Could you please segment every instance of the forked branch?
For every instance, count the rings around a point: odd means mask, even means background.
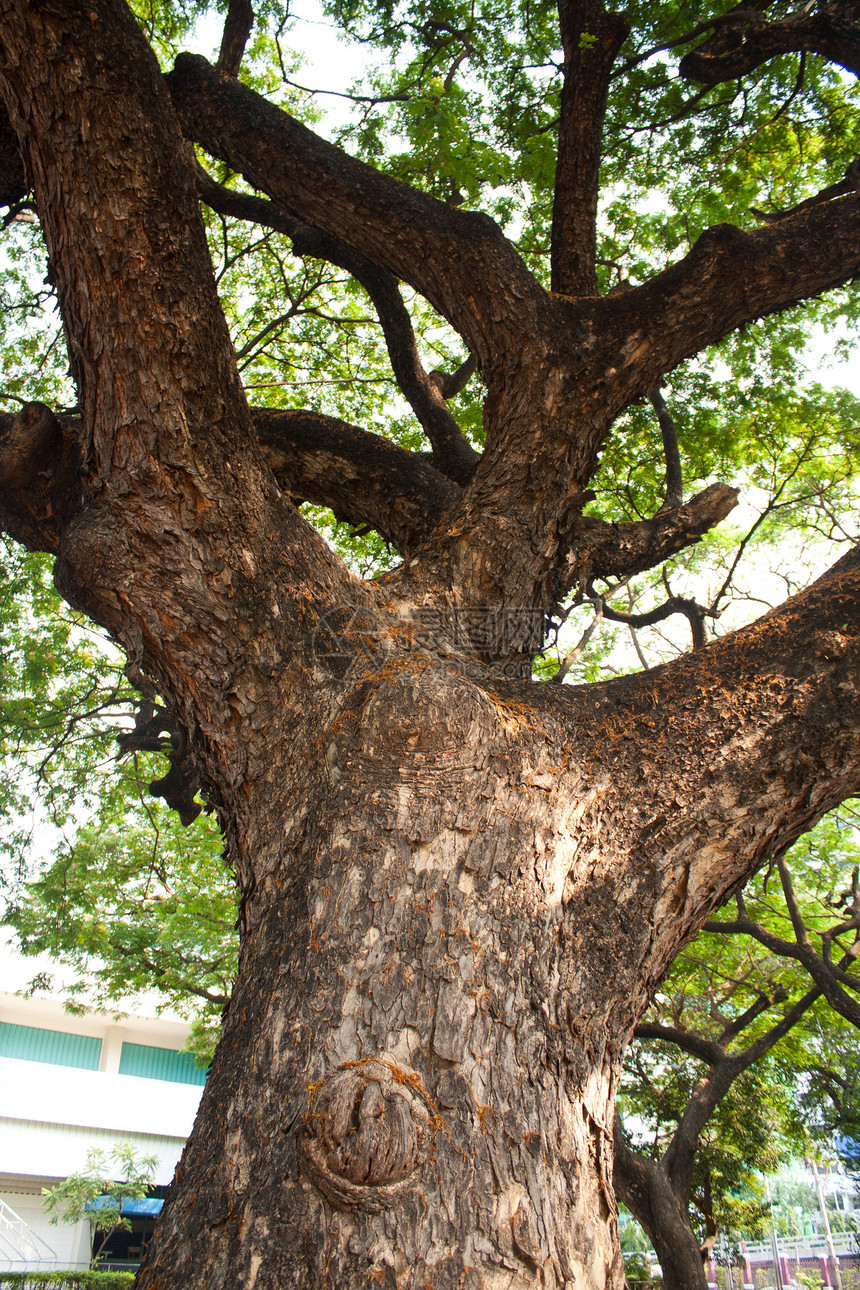
[[[618,524],[614,524],[589,516],[580,516],[573,527],[564,582],[568,588],[577,583],[586,587],[595,578],[622,578],[653,568],[678,551],[698,542],[702,535],[724,519],[737,504],[738,489],[717,482],[682,505],[660,511],[650,519]]]
[[[596,333],[617,336],[619,327],[628,340],[616,348],[628,356],[614,374],[619,395],[628,401],[652,391],[662,375],[687,358],[748,323],[853,280],[860,271],[860,193],[855,192],[805,208],[774,223],[747,232],[728,223],[714,226],[701,235],[687,255],[640,286],[590,303],[591,323]]]
[[[768,22],[753,11],[740,9],[733,25],[722,29],[684,57],[678,66],[682,76],[709,87],[723,82],[735,80],[781,54],[796,52],[816,53],[860,76],[860,28],[857,24],[858,6],[850,0],[837,0],[819,6],[811,13],[806,5],[797,13],[781,21]]]
[[[714,920],[706,924],[706,930],[731,935],[741,934],[749,936],[771,952],[797,962],[804,968],[833,1009],[853,1025],[860,1028],[860,1000],[854,996],[860,993],[860,978],[845,970],[856,962],[855,953],[846,953],[839,963],[835,963],[824,953],[817,953],[802,922],[789,882],[782,878],[795,928],[796,940],[792,942],[771,932],[748,914],[742,903],[738,918],[730,920]],[[783,860],[780,867],[781,877],[788,872]],[[856,939],[853,948],[858,947]]]
[[[250,184],[316,228],[357,247],[379,266],[412,285],[461,333],[486,370],[496,356],[500,362],[511,334],[521,335],[545,303],[545,293],[495,223],[485,215],[457,209],[373,169],[325,141],[238,81],[222,77],[200,56],[182,54],[166,79],[185,135],[241,173]]]
[[[198,167],[198,185],[202,200],[214,210],[231,217],[252,221],[290,236],[296,254],[325,260],[346,270],[365,288],[376,310],[384,335],[395,379],[431,443],[436,467],[453,480],[464,485],[472,477],[480,455],[470,445],[444,401],[455,393],[456,377],[444,377],[446,393],[441,387],[443,374],[427,374],[421,362],[411,320],[393,276],[357,252],[351,245],[306,223],[274,202],[247,194],[238,193],[216,183],[202,168]],[[474,370],[474,361],[467,361],[460,370],[468,375]]]

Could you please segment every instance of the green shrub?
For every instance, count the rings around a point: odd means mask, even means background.
[[[36,1290],[40,1287],[50,1290],[124,1290],[132,1285],[134,1278],[134,1272],[89,1270],[53,1270],[46,1271],[0,1272],[0,1290]]]

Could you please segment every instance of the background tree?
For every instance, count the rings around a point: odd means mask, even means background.
[[[855,1127],[852,1073],[858,1054],[858,1032],[836,1012],[804,965],[802,947],[782,938],[799,925],[808,944],[810,927],[830,933],[835,912],[851,894],[858,852],[851,801],[827,817],[771,869],[748,884],[743,904],[757,911],[757,919],[710,923],[694,944],[680,955],[635,1033],[622,1078],[621,1108],[634,1127],[630,1133],[617,1121],[616,1182],[619,1194],[651,1236],[672,1280],[672,1245],[684,1239],[700,1245],[704,1258],[722,1229],[754,1232],[767,1210],[760,1178],[791,1158],[809,1154],[815,1142],[833,1153],[834,1135],[849,1140]]]
[[[616,1185],[618,1194],[653,1240],[668,1286],[680,1288],[673,1248],[682,1242],[706,1259],[721,1232],[754,1229],[767,1212],[760,1174],[771,1173],[808,1144],[808,1133],[799,1114],[798,1099],[805,1044],[801,1031],[818,994],[802,973],[787,974],[783,965],[758,961],[732,942],[717,953],[706,935],[677,961],[656,1003],[638,1027],[625,1064],[619,1110],[634,1128],[625,1134],[620,1117],[616,1129]]]
[[[820,475],[817,426],[850,451],[849,402],[823,398],[820,421],[797,386],[797,320],[777,317],[751,342],[742,330],[851,282],[860,263],[851,87],[829,58],[853,65],[854,11],[833,5],[815,16],[713,9],[693,29],[675,7],[632,8],[625,17],[588,2],[496,15],[491,6],[340,10],[342,24],[396,54],[362,103],[349,154],[298,123],[276,5],[239,78],[253,12],[231,3],[216,65],[184,53],[163,73],[186,30],[173,7],[147,9],[142,32],[120,0],[79,5],[0,3],[4,153],[23,158],[3,179],[14,238],[35,203],[75,384],[59,416],[41,399],[2,421],[0,520],[13,539],[56,556],[55,582],[66,599],[122,645],[143,700],[125,746],[163,747],[170,764],[157,789],[188,820],[199,810],[198,785],[218,814],[240,893],[240,969],[197,1123],[138,1284],[481,1285],[604,1287],[622,1282],[612,1187],[612,1102],[625,1043],[672,958],[731,891],[859,786],[857,546],[844,519],[850,465],[820,478],[833,536],[849,550],[827,574],[754,625],[708,640],[724,597],[684,594],[668,571],[660,603],[628,602],[619,626],[629,633],[677,617],[696,649],[664,666],[583,687],[529,679],[551,624],[579,608],[604,619],[624,584],[694,546],[736,503],[735,478],[716,480],[720,430],[731,444],[738,421],[713,409],[730,388],[772,395],[778,436],[759,421],[743,454],[761,465],[776,508],[793,478]],[[351,364],[377,329],[356,287],[333,322],[285,274],[278,236],[327,266],[316,285],[325,292],[347,273],[371,302],[416,443],[382,436],[378,399],[361,428],[330,406],[247,405],[298,377],[278,330],[295,320],[319,354],[331,339]],[[364,579],[310,525],[308,504],[375,534]],[[199,210],[200,199],[220,218],[265,230],[224,244],[215,273]],[[416,291],[418,332],[431,338],[437,311],[444,359],[431,368],[396,280]],[[249,311],[258,280],[283,301],[231,335],[225,313]],[[710,379],[680,364],[718,344],[728,376]],[[238,254],[260,266],[231,300],[229,282]],[[665,184],[665,211],[647,210],[656,175]],[[395,128],[408,149],[384,151],[383,131]],[[676,409],[690,408],[690,447]],[[703,1284],[698,1257],[686,1284]]]
[[[860,950],[860,858],[856,838],[858,818],[855,802],[847,802],[804,841],[805,901],[798,900],[787,857],[778,857],[776,861],[782,896],[774,899],[765,883],[753,888],[753,904],[743,894],[736,897],[738,918],[713,920],[707,926],[709,931],[751,936],[772,953],[796,961],[814,981],[834,1010],[853,1026],[860,1029],[860,976],[855,968]]]
[[[159,1157],[152,1155],[140,1155],[132,1144],[119,1142],[114,1144],[109,1154],[103,1150],[95,1148],[88,1151],[84,1170],[70,1175],[50,1189],[43,1189],[46,1209],[53,1212],[51,1223],[66,1222],[74,1225],[86,1218],[91,1228],[92,1256],[90,1266],[95,1268],[111,1235],[119,1230],[131,1230],[131,1220],[122,1213],[123,1199],[139,1200],[146,1197],[153,1185]]]

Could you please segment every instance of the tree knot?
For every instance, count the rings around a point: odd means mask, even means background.
[[[333,1206],[342,1209],[360,1208],[373,1213],[390,1206],[411,1189],[428,1154],[429,1142],[439,1119],[417,1076],[383,1060],[368,1059],[342,1065],[313,1089],[301,1129],[300,1152],[308,1176]]]

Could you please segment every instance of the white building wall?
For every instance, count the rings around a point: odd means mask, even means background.
[[[114,1141],[138,1134],[184,1140],[191,1131],[203,1087],[98,1071],[91,1071],[14,1058],[0,1058],[0,1117],[9,1120],[76,1126],[108,1131]],[[2,1161],[4,1150],[0,1152],[0,1172],[10,1171]]]
[[[0,1194],[0,1198],[24,1220],[29,1228],[51,1248],[56,1256],[56,1266],[67,1268],[88,1268],[90,1260],[90,1238],[89,1225],[84,1219],[76,1224],[69,1224],[62,1221],[55,1225],[50,1222],[50,1216],[44,1207],[41,1195],[4,1190]],[[8,1270],[26,1270],[1,1257],[0,1268]],[[46,1262],[42,1266],[46,1268],[52,1266]],[[34,1264],[28,1263],[26,1268],[31,1268]]]
[[[0,992],[0,1021],[98,1038],[102,1041],[99,1071],[0,1056],[0,1197],[56,1254],[59,1267],[88,1267],[90,1243],[89,1223],[52,1225],[42,1199],[41,1189],[85,1168],[88,1150],[100,1147],[108,1156],[115,1142],[130,1142],[140,1154],[157,1156],[156,1184],[168,1185],[192,1127],[203,1087],[117,1073],[123,1042],[180,1050],[187,1034],[187,1025],[179,1020],[129,1016],[69,1015],[56,999],[27,999]],[[0,1255],[0,1270],[12,1266]]]
[[[154,1181],[161,1186],[171,1183],[186,1137],[171,1137],[23,1120],[11,1120],[0,1117],[0,1171],[12,1186],[11,1177],[32,1177],[59,1180],[84,1169],[88,1150],[100,1147],[108,1156],[113,1145],[119,1141],[130,1142],[144,1155],[157,1155],[159,1162]]]

